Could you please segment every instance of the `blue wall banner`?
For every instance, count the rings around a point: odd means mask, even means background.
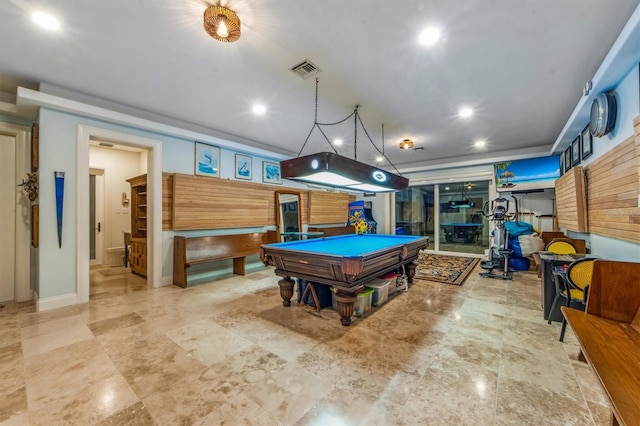
[[[64,186],[64,180],[65,172],[59,172],[54,172],[55,182],[56,206],[57,222],[58,240],[59,244],[59,248],[61,248],[62,229],[63,219],[63,208]]]

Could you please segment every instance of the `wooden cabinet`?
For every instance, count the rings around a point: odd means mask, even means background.
[[[146,277],[147,273],[147,174],[127,179],[131,187],[131,199],[130,203],[131,209],[131,271]]]
[[[130,267],[133,272],[146,277],[147,273],[147,244],[146,239],[131,238],[131,243]]]

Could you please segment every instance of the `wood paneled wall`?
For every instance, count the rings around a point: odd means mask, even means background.
[[[267,190],[266,185],[180,174],[175,174],[173,178],[173,230],[217,229],[265,226],[274,221],[274,212],[273,189]]]
[[[640,116],[634,120],[635,135],[618,145],[586,167],[588,195],[587,199],[588,209],[589,231],[595,234],[636,242],[640,242],[640,209],[638,205],[638,198],[640,194]]]
[[[557,217],[559,227],[576,232],[588,232],[587,219],[587,205],[586,201],[584,171],[583,168],[578,166],[571,169],[556,181],[555,189],[557,204]]]
[[[346,223],[348,214],[348,204],[355,200],[355,196],[343,193],[328,192],[320,191],[309,191],[309,223],[314,225],[319,224]]]
[[[163,173],[162,178],[162,230],[172,230],[173,196],[173,174],[167,173]]]
[[[286,188],[270,185],[181,174],[163,173],[162,184],[163,230],[192,230],[271,226],[275,226],[275,191]],[[346,223],[349,202],[355,201],[355,196],[341,193],[317,191],[300,191],[303,224]]]

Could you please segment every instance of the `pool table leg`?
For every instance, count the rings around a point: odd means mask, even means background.
[[[415,275],[416,268],[416,264],[414,262],[410,262],[404,265],[406,276],[407,274],[408,279],[408,283],[413,283],[413,278]]]
[[[337,293],[336,296],[337,311],[341,317],[341,324],[344,326],[349,326],[351,323],[351,316],[353,315],[355,302],[356,302],[356,295],[351,293]]]
[[[283,305],[288,308],[291,304],[291,298],[293,297],[294,289],[294,282],[289,276],[278,281],[279,289],[280,287],[280,295],[283,300]]]

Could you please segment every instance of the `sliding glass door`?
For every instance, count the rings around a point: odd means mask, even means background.
[[[481,213],[484,203],[489,199],[489,181],[468,181],[466,182],[451,182],[446,184],[414,186],[404,191],[396,193],[396,203],[395,207],[396,219],[395,234],[418,235],[425,235],[430,237],[430,249],[438,251],[477,254],[483,254],[489,243],[489,224],[484,218]]]
[[[453,182],[439,185],[439,224],[440,232],[439,251],[479,254],[484,254],[484,250],[488,247],[489,224],[482,215],[483,205],[489,198],[487,181],[478,182]]]
[[[429,236],[432,246],[435,236],[434,231],[435,227],[434,220],[434,185],[411,187],[404,191],[396,193],[396,234]]]

